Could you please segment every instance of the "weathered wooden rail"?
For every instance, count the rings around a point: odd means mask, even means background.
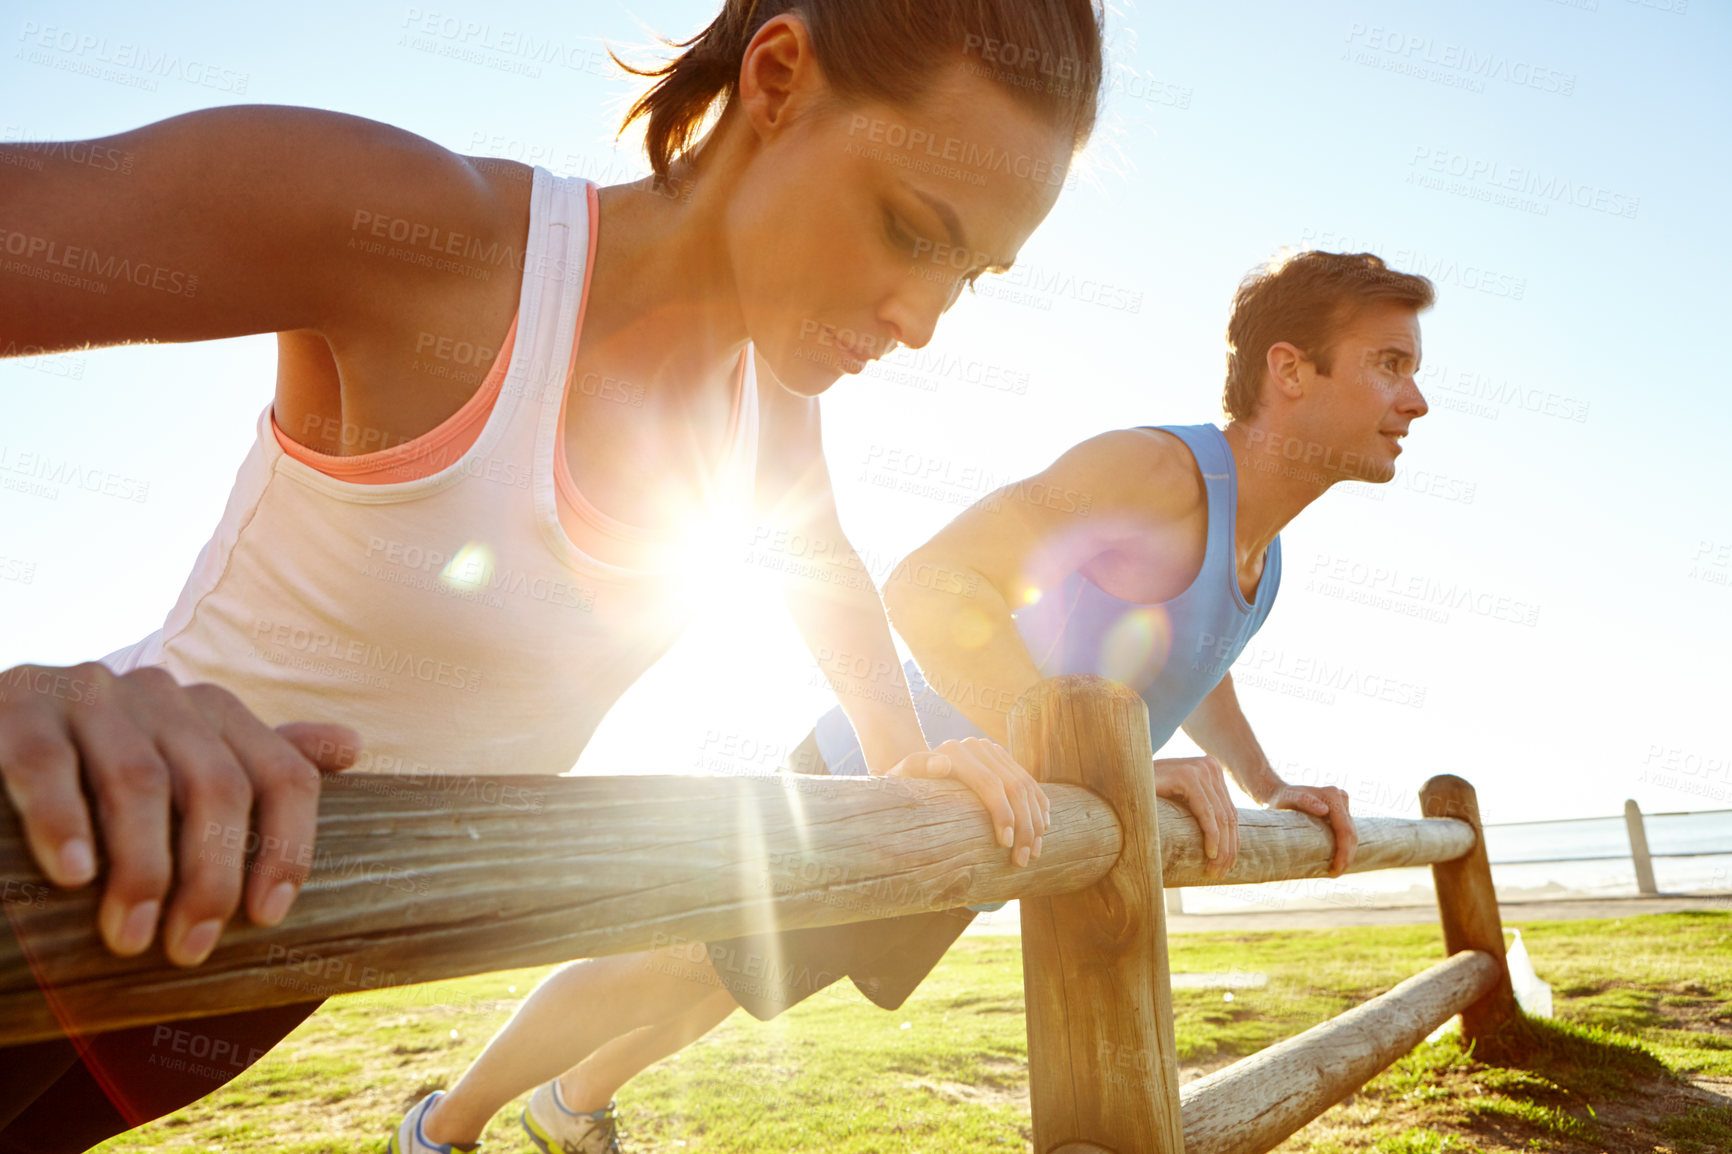
[[[1199,829],[1184,809],[1153,797],[1146,709],[1126,688],[1094,677],[1062,677],[1036,685],[1012,713],[1012,752],[1047,784],[1054,820],[1038,862],[1012,868],[971,793],[955,783],[824,777],[451,778],[434,781],[358,775],[331,779],[322,798],[314,871],[288,920],[271,930],[235,924],[201,967],[172,967],[157,948],[131,960],[110,956],[95,937],[95,890],[53,891],[33,868],[9,807],[0,806],[0,885],[12,934],[0,934],[0,1045],[301,1001],[349,992],[783,928],[823,925],[1021,897],[1035,1146],[1039,1154],[1264,1151],[1345,1095],[1458,1011],[1469,1037],[1488,1036],[1516,1015],[1472,790],[1457,778],[1434,778],[1422,793],[1426,819],[1360,819],[1355,871],[1433,863],[1449,960],[1350,1013],[1178,1091],[1161,888],[1325,877],[1334,846],[1327,824],[1296,812],[1240,811],[1240,855],[1225,877],[1205,877]],[[207,837],[207,852],[242,855],[254,869],[272,852],[220,829]]]

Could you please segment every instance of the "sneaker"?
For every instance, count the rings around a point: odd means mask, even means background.
[[[541,1154],[621,1154],[616,1124],[616,1103],[611,1102],[603,1109],[588,1113],[570,1110],[561,1099],[556,1080],[538,1087],[532,1094],[520,1117],[521,1124]]]
[[[480,1148],[480,1142],[468,1144],[453,1143],[439,1144],[429,1141],[422,1132],[421,1125],[424,1118],[443,1091],[433,1091],[408,1111],[391,1137],[388,1146],[388,1154],[453,1154],[457,1152],[473,1152]]]

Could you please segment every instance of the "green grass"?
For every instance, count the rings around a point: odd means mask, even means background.
[[[620,1096],[631,1154],[713,1151],[944,1152],[1024,1151],[1029,1136],[1021,958],[1015,938],[968,938],[958,945],[899,1012],[878,1011],[845,984],[764,1025],[738,1013],[710,1036],[636,1080]],[[1515,1069],[1474,1063],[1453,1038],[1418,1048],[1335,1112],[1342,1125],[1313,1124],[1294,1148],[1379,1154],[1467,1154],[1486,1149],[1580,1150],[1596,1131],[1592,1108],[1643,1080],[1692,1073],[1732,1075],[1732,915],[1712,913],[1522,926],[1540,975],[1552,982],[1559,1019],[1537,1031],[1532,1060]],[[186,1109],[97,1149],[317,1153],[379,1148],[403,1110],[427,1091],[452,1083],[545,970],[514,972],[334,999],[243,1077]],[[1375,995],[1441,958],[1441,940],[1435,926],[1173,936],[1171,966],[1180,971],[1258,970],[1270,976],[1263,989],[1174,991],[1180,1066],[1217,1066],[1291,1035]],[[1712,1111],[1666,1119],[1679,1152],[1725,1149],[1732,1114]],[[487,1131],[489,1154],[527,1149],[511,1107]]]
[[[1679,1154],[1715,1154],[1732,1149],[1732,1108],[1724,1107],[1696,1108],[1687,1114],[1661,1120],[1658,1128],[1664,1136],[1677,1142]]]

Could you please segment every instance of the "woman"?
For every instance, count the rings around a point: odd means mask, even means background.
[[[811,0],[799,5],[732,0],[639,104],[655,179],[603,189],[452,153],[389,126],[315,110],[236,106],[180,116],[111,139],[137,158],[124,182],[65,163],[0,167],[6,227],[28,237],[24,260],[112,281],[101,294],[44,275],[0,283],[0,342],[48,351],[137,340],[196,340],[277,332],[279,380],[222,521],[164,627],[137,645],[66,671],[18,667],[0,704],[0,771],[39,865],[57,885],[87,885],[100,849],[108,863],[98,927],[110,950],[134,955],[158,936],[174,963],[201,963],[242,900],[252,921],[273,925],[288,912],[310,852],[251,869],[200,849],[204,831],[250,828],[289,847],[311,847],[319,770],[404,768],[453,774],[566,770],[609,707],[677,637],[704,527],[751,499],[760,517],[840,538],[819,441],[815,396],[900,343],[920,348],[966,282],[1007,264],[1052,206],[1071,157],[1090,131],[1099,82],[1100,14],[1090,2]],[[0,1054],[0,1149],[78,1150],[214,1089],[149,1067],[144,1031],[123,1031]],[[900,679],[894,703],[838,672],[831,677],[878,770],[958,777],[982,797],[1007,849],[1026,862],[1046,819],[1040,789],[995,746],[950,743],[929,754]],[[896,663],[878,599],[816,580],[790,582],[787,602],[809,645]],[[255,1057],[313,1010],[312,1004],[199,1021],[202,1030]],[[499,349],[480,387],[440,352]],[[616,1023],[585,1023],[597,1044],[635,1029],[623,1004]],[[59,695],[41,672],[71,674],[91,692]],[[114,274],[115,255],[152,275]],[[723,111],[695,147],[707,111]],[[674,987],[714,986],[663,973]]]

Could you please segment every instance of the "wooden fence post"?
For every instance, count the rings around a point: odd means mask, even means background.
[[[1021,904],[1034,1154],[1184,1154],[1156,811],[1146,706],[1128,687],[1086,674],[1043,680],[1018,699],[1010,718],[1011,753],[1040,781],[1081,784],[1103,797],[1116,811],[1123,834],[1121,855],[1106,876],[1089,888],[1063,895],[1024,899]]]
[[[1635,799],[1626,799],[1624,813],[1639,892],[1645,895],[1654,895],[1658,893],[1642,814]]]
[[[1493,1061],[1512,1054],[1519,1041],[1515,1034],[1523,1020],[1509,977],[1503,933],[1475,791],[1469,783],[1454,775],[1437,775],[1426,781],[1419,793],[1424,817],[1452,817],[1468,822],[1475,832],[1475,845],[1467,855],[1453,860],[1436,862],[1432,866],[1446,950],[1450,956],[1464,950],[1481,950],[1498,963],[1499,977],[1488,993],[1462,1011],[1463,1037],[1476,1043],[1476,1055]]]

